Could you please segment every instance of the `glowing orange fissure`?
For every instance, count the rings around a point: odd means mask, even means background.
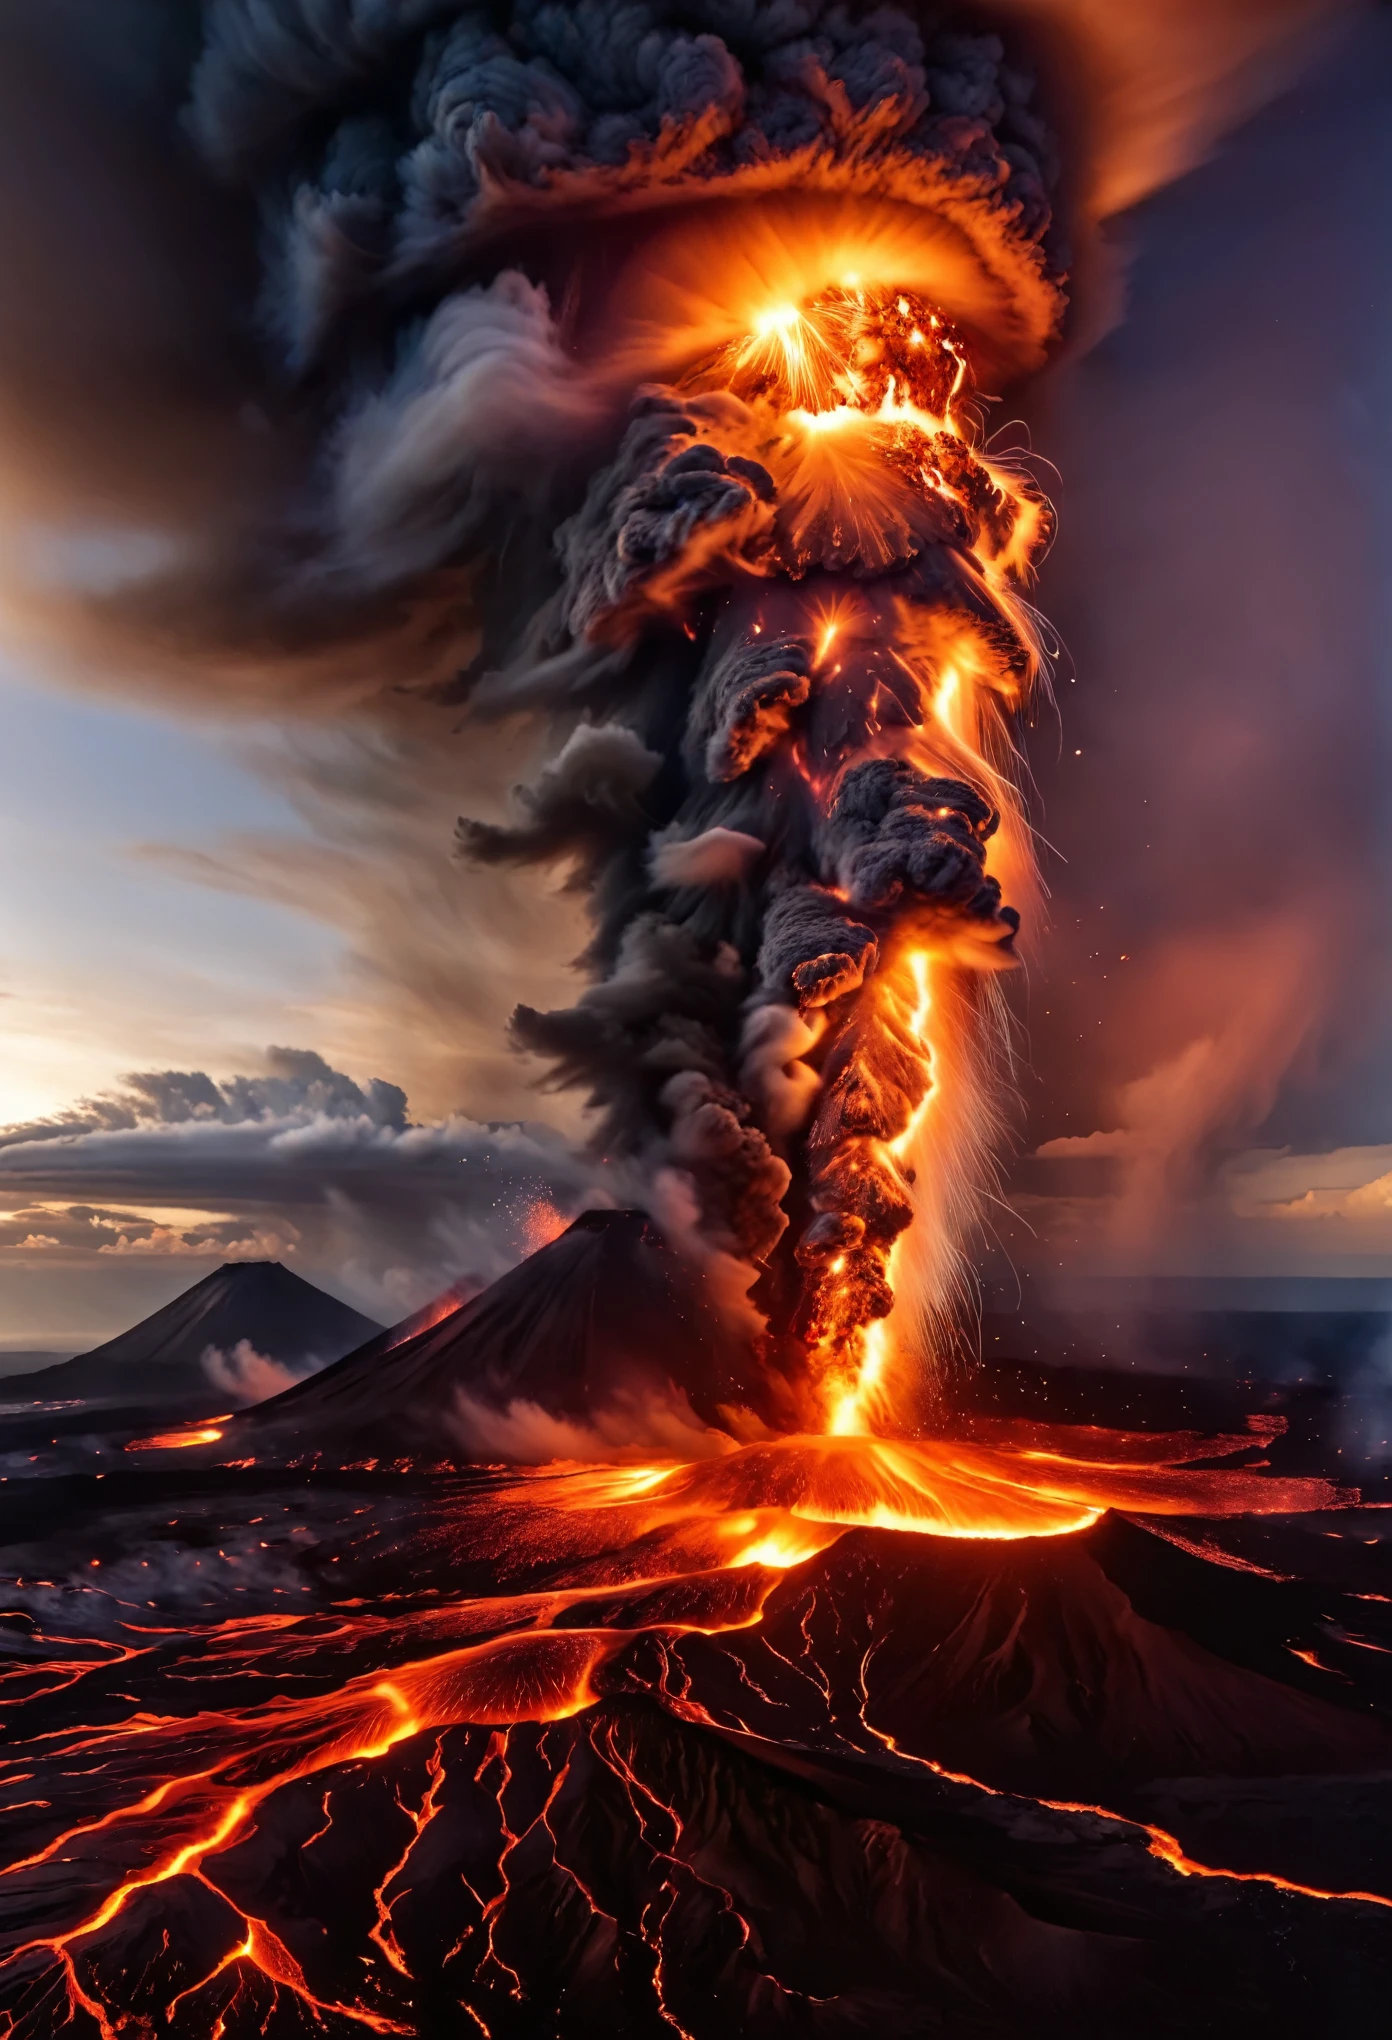
[[[475,1532],[520,1562],[544,1553],[563,1559],[566,1578],[553,1588],[419,1610],[388,1621],[340,1615],[341,1638],[393,1637],[417,1654],[309,1698],[282,1692],[266,1707],[189,1716],[144,1716],[60,1738],[61,1761],[129,1759],[166,1776],[130,1804],[70,1827],[0,1877],[83,1859],[98,1841],[103,1865],[135,1860],[102,1900],[66,1930],[22,1942],[0,1967],[46,1952],[59,1965],[70,2000],[113,2036],[121,2029],[76,1965],[85,1948],[143,1895],[182,1877],[202,1882],[240,1918],[239,1937],[201,1978],[182,1985],[168,2013],[232,1971],[254,1971],[317,2018],[330,2013],[382,2034],[412,2031],[372,2005],[317,1996],[298,1961],[266,1922],[243,1912],[207,1874],[207,1863],[252,1834],[263,1802],[289,1784],[341,1766],[379,1759],[416,1736],[435,1736],[421,1801],[400,1807],[410,1826],[405,1843],[375,1886],[370,1938],[392,1971],[410,1980],[392,1914],[412,1851],[440,1809],[444,1778],[443,1732],[456,1726],[562,1722],[596,1705],[640,1634],[668,1640],[753,1628],[781,1577],[858,1526],[975,1540],[1070,1535],[1113,1506],[1169,1515],[1281,1512],[1339,1505],[1351,1499],[1317,1480],[1277,1478],[1257,1469],[1187,1469],[1186,1459],[1231,1457],[1269,1439],[1274,1423],[1231,1437],[1136,1437],[1096,1430],[1072,1434],[1001,1425],[988,1441],[894,1441],[853,1435],[769,1440],[705,1462],[522,1473],[480,1503]],[[259,1654],[281,1651],[287,1672],[305,1649],[295,1617],[261,1616],[226,1624],[200,1643],[200,1663],[256,1665]],[[1330,1893],[1268,1873],[1227,1871],[1191,1859],[1172,1835],[1101,1807],[1039,1800],[1054,1812],[1090,1814],[1142,1829],[1150,1852],[1180,1874],[1266,1883],[1302,1896],[1390,1902],[1376,1893]],[[866,1730],[889,1749],[946,1779],[995,1790],[899,1747],[865,1718]],[[679,1598],[665,1615],[659,1597],[669,1588]],[[601,1621],[575,1626],[591,1604]]]
[[[223,1435],[221,1428],[211,1423],[158,1434],[148,1438],[130,1441],[124,1448],[127,1452],[142,1452],[158,1450],[177,1450],[217,1442]]]
[[[1049,1811],[1067,1815],[1088,1816],[1138,1832],[1146,1838],[1147,1853],[1181,1876],[1230,1882],[1258,1884],[1297,1896],[1326,1902],[1365,1903],[1392,1910],[1392,1896],[1361,1890],[1335,1891],[1290,1880],[1274,1872],[1237,1870],[1208,1864],[1188,1855],[1175,1835],[1155,1825],[1098,1804],[1060,1800],[1031,1795],[1033,1803]],[[996,1797],[1006,1796],[996,1787],[905,1749],[893,1736],[870,1723],[862,1669],[860,1721],[869,1734],[897,1757],[922,1767],[936,1777]]]
[[[50,1862],[85,1834],[129,1828],[135,1836],[157,1811],[164,1818],[186,1800],[186,1837],[116,1883],[101,1904],[65,1932],[22,1942],[0,1964],[1,1970],[35,1952],[48,1951],[61,1963],[71,2004],[95,2018],[105,2040],[119,2032],[99,1999],[81,1982],[74,1965],[74,1944],[102,1932],[141,1894],[185,1875],[208,1884],[203,1865],[252,1831],[258,1806],[287,1784],[331,1767],[379,1758],[423,1730],[476,1721],[561,1720],[594,1704],[591,1676],[630,1637],[592,1630],[503,1637],[400,1668],[387,1680],[373,1675],[351,1682],[334,1696],[244,1717],[219,1715],[196,1725],[219,1731],[230,1748],[215,1768],[171,1778],[135,1805],[65,1832],[41,1852],[0,1872],[3,1876]],[[331,2012],[379,2033],[408,2034],[415,2030],[364,2005],[325,2000],[311,1991],[300,1965],[266,1923],[243,1914],[244,1939],[198,1981],[180,1991],[165,2016],[236,1964],[250,1963],[277,1988],[288,1989],[315,2018]],[[256,1787],[234,1788],[220,1783],[218,1773],[237,1769],[236,1758],[268,1745],[290,1759],[270,1766]],[[373,1937],[391,1959],[390,1910],[382,1900],[404,1857],[377,1888],[378,1921]],[[159,1725],[168,1740],[187,1735],[190,1722],[174,1719]],[[429,1796],[415,1835],[435,1810]],[[234,1905],[220,1887],[209,1885],[222,1901]]]
[[[920,295],[847,279],[803,302],[772,305],[689,379],[692,388],[730,390],[758,423],[749,449],[774,475],[779,501],[802,505],[778,540],[780,565],[795,581],[806,572],[829,528],[873,576],[936,546],[950,554],[961,595],[873,602],[873,582],[851,581],[830,610],[808,597],[813,688],[832,686],[869,645],[892,660],[910,715],[880,724],[872,709],[865,733],[810,790],[825,816],[847,769],[870,758],[895,756],[930,778],[967,783],[992,811],[987,871],[1027,906],[1037,892],[1032,841],[1015,781],[1013,725],[1042,666],[1033,614],[1019,593],[1052,529],[1050,508],[1021,469],[984,451],[965,342]],[[989,1093],[1003,1011],[974,981],[1011,961],[1005,932],[907,901],[880,942],[878,965],[829,1009],[842,1036],[854,1034],[850,1083],[821,1096],[809,1145],[812,1209],[840,1225],[828,1252],[799,1247],[804,1298],[799,1321],[822,1425],[840,1435],[894,1427],[894,1359],[904,1343],[885,1321],[905,1280],[922,1339],[946,1337],[955,1316],[974,1211],[991,1179],[998,1110]],[[912,1221],[934,1236],[903,1255],[900,1242]]]

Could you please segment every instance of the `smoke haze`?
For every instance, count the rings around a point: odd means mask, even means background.
[[[1200,1268],[1373,1270],[1392,1244],[1370,1208],[1333,1215],[1319,1149],[1362,1149],[1333,1172],[1349,1190],[1377,1182],[1386,1138],[1387,869],[1385,684],[1386,567],[1375,539],[1386,499],[1388,291],[1369,253],[1386,231],[1392,35],[1382,14],[1343,36],[1303,85],[1231,141],[1215,162],[1145,208],[1128,226],[1134,252],[1129,319],[1087,358],[1054,378],[1036,433],[1060,460],[1061,534],[1044,576],[1042,599],[1069,646],[1077,684],[1062,687],[1062,735],[1033,746],[1051,843],[1052,929],[1030,991],[1037,1160],[1021,1167],[1022,1210],[1047,1236],[1041,1249],[1017,1233],[1013,1251],[1045,1265]]]

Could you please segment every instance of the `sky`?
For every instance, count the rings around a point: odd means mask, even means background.
[[[1030,743],[1050,855],[1051,924],[1029,940],[1027,1122],[999,1236],[1016,1262],[1067,1271],[1392,1273],[1392,989],[1383,967],[1389,890],[1388,443],[1392,433],[1392,278],[1385,260],[1392,201],[1392,21],[1385,12],[1353,28],[1197,170],[1116,225],[1127,273],[1125,318],[1049,375],[1025,409],[1062,521],[1039,600],[1065,640],[1057,723],[1043,722]],[[447,722],[424,723],[364,799],[348,732],[187,719],[62,679],[32,657],[0,666],[6,886],[0,900],[0,1205],[0,1347],[74,1350],[120,1329],[228,1256],[278,1256],[382,1318],[399,1315],[461,1273],[488,1278],[600,1187],[541,1125],[575,1126],[561,1102],[537,1097],[501,1040],[508,1005],[558,988],[580,936],[573,903],[500,879],[485,901],[448,855],[452,816],[480,791],[466,744]],[[538,929],[539,981],[516,983],[503,968],[508,920],[524,913]],[[208,1090],[129,1087],[129,1072],[203,1072]]]
[[[0,992],[3,996],[0,1124],[36,1118],[110,1085],[127,1070],[152,1064],[238,1069],[273,1039],[305,1047],[325,1038],[324,1006],[342,969],[343,940],[335,931],[276,902],[209,892],[158,861],[153,848],[212,851],[231,831],[304,831],[291,803],[241,756],[244,732],[189,724],[76,694],[12,663],[0,665],[0,754],[6,762],[0,841],[11,882],[0,894]]]
[[[1059,683],[1061,725],[1031,746],[1052,857],[1053,921],[1031,981],[1031,1157],[1015,1174],[1016,1205],[1050,1243],[1030,1249],[1051,1264],[1122,1271],[1385,1273],[1392,1244],[1392,1046],[1388,932],[1392,686],[1387,548],[1392,444],[1392,276],[1385,259],[1392,213],[1392,22],[1384,10],[1341,35],[1295,90],[1263,111],[1204,165],[1121,223],[1132,252],[1125,316],[1095,348],[1051,377],[1034,421],[1036,444],[1059,462],[1060,536],[1039,594],[1068,648]]]
[[[491,1279],[554,1226],[553,1192],[583,1204],[590,1172],[569,1162],[564,1145],[505,1126],[496,1136],[453,1106],[450,1058],[402,1038],[396,988],[361,972],[353,943],[354,871],[332,839],[334,814],[307,794],[303,753],[268,727],[194,723],[60,686],[50,675],[0,667],[0,744],[9,789],[0,822],[11,883],[0,903],[0,1350],[74,1350],[111,1335],[225,1259],[280,1258],[391,1320],[459,1278]],[[447,1074],[422,1077],[423,1118],[408,1119],[404,1092],[378,1099],[371,1082],[380,1072],[420,1073],[422,1054]],[[479,1079],[474,1091],[509,1114],[532,1101],[520,1076],[510,1093]],[[130,1090],[130,1071],[196,1072],[199,1083]],[[441,870],[453,879],[448,817],[431,814]],[[219,1097],[208,1080],[256,1077],[255,1094]]]

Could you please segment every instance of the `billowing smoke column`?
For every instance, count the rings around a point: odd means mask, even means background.
[[[476,617],[480,649],[456,685],[468,719],[534,717],[554,732],[551,761],[517,796],[516,825],[460,823],[462,854],[482,862],[564,864],[593,905],[588,987],[568,1011],[517,1011],[515,1038],[596,1107],[599,1149],[640,1181],[660,1221],[786,1378],[789,1420],[854,1431],[886,1419],[895,1400],[883,1323],[901,1290],[905,1349],[942,1343],[960,1293],[963,1247],[989,1177],[1010,1039],[999,983],[1031,887],[1030,843],[1010,774],[1013,730],[1041,661],[1021,588],[1048,533],[1048,511],[1019,466],[987,456],[973,393],[1036,365],[1062,312],[1049,138],[995,35],[913,9],[785,0],[527,0],[481,9],[446,0],[213,0],[190,116],[197,143],[220,176],[257,194],[269,253],[264,315],[289,373],[318,412],[341,577]]]

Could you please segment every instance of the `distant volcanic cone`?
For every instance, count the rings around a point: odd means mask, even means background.
[[[274,1261],[225,1263],[126,1332],[75,1358],[33,1374],[7,1378],[4,1387],[7,1399],[80,1400],[101,1404],[184,1405],[222,1396],[220,1407],[275,1392],[287,1376],[299,1376],[325,1365],[381,1329],[374,1321]]]
[[[699,1450],[706,1428],[761,1426],[748,1405],[755,1397],[769,1417],[779,1413],[776,1378],[737,1369],[740,1355],[694,1273],[642,1212],[592,1211],[481,1294],[407,1336],[386,1332],[231,1426],[218,1454],[347,1462],[495,1458],[533,1460],[593,1455],[625,1444],[667,1441],[674,1449]]]

